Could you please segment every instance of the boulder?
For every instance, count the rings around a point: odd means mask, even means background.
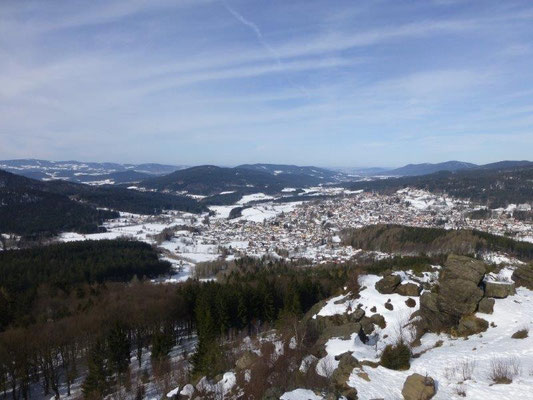
[[[495,302],[496,301],[492,298],[487,298],[485,297],[479,302],[478,307],[478,312],[486,314],[492,314]]]
[[[421,291],[421,287],[418,285],[414,283],[410,282],[407,283],[398,285],[395,290],[396,293],[403,296],[407,296],[414,297],[419,296]]]
[[[370,321],[374,324],[378,326],[382,329],[384,329],[386,326],[386,322],[384,317],[380,314],[376,313],[377,314],[373,314],[370,318]]]
[[[359,308],[358,308],[352,313],[348,315],[352,316],[350,318],[351,321],[356,322],[360,321],[365,315],[365,311],[363,309]]]
[[[361,324],[363,332],[367,335],[369,335],[373,333],[374,329],[374,324],[371,318],[367,317],[365,317],[361,320]]]
[[[468,336],[486,331],[489,325],[487,321],[483,319],[477,317],[473,315],[469,315],[467,316],[463,316],[460,320],[456,331],[457,335],[462,336]]]
[[[477,310],[478,304],[483,297],[484,292],[479,286],[483,278],[485,271],[485,267],[482,262],[466,257],[450,255],[447,260],[440,277],[438,291],[437,293],[424,293],[420,298],[420,314],[422,318],[421,325],[426,329],[434,331],[444,331],[456,326],[459,322],[462,316],[472,314]]]
[[[357,391],[353,388],[348,385],[349,378],[351,374],[356,367],[360,366],[359,362],[349,352],[341,355],[339,361],[337,369],[333,372],[332,377],[332,381],[335,386],[339,391],[349,393],[356,397],[350,397],[357,400]]]
[[[416,306],[416,302],[413,298],[409,297],[405,302],[405,303],[408,307],[413,308]]]
[[[485,273],[486,269],[485,264],[478,260],[468,257],[455,255],[449,255],[445,263],[445,267],[442,272],[441,280],[453,280],[457,279],[464,280],[474,283],[476,286],[480,284]]]
[[[533,265],[524,265],[517,267],[513,273],[512,278],[517,286],[523,286],[533,291]]]
[[[514,283],[495,282],[489,281],[484,282],[484,290],[485,288],[484,295],[485,297],[500,298],[505,298],[510,295],[516,294]]]
[[[395,292],[396,287],[400,284],[401,280],[400,276],[396,275],[388,275],[383,278],[376,283],[375,287],[378,292],[382,294],[391,294]]]
[[[457,320],[463,315],[472,313],[476,311],[478,303],[482,298],[484,293],[482,289],[472,282],[467,280],[455,279],[451,279],[449,280],[445,280],[440,284],[438,296],[438,301],[439,309],[450,317],[450,320]]]
[[[406,380],[402,389],[402,393],[404,400],[429,400],[434,396],[436,392],[436,388],[434,380],[428,376],[423,376],[416,373],[409,376]]]
[[[351,322],[342,325],[334,326],[330,326],[323,330],[317,342],[318,345],[325,345],[326,342],[332,338],[336,338],[338,337],[348,341],[353,333],[359,334],[362,328],[361,323],[357,322]]]

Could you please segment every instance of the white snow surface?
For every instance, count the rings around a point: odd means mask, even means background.
[[[280,400],[322,400],[323,398],[322,396],[316,395],[313,391],[306,389],[297,389],[290,392],[287,392],[283,394],[280,398]]]

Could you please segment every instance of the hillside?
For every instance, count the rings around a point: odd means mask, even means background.
[[[509,238],[472,230],[448,230],[436,228],[424,228],[395,225],[372,225],[361,228],[344,230],[342,234],[343,244],[359,249],[391,253],[416,255],[421,253],[434,255],[439,254],[448,254],[452,253],[466,255],[480,254],[491,252],[504,252],[524,261],[533,261],[533,243],[516,241]]]
[[[353,190],[372,190],[388,192],[408,187],[414,187],[436,193],[445,193],[458,198],[468,199],[489,206],[490,208],[505,207],[511,204],[530,203],[533,198],[533,166],[526,164],[526,166],[494,169],[490,168],[475,168],[463,171],[451,172],[444,171],[422,176],[394,178],[352,183],[344,185]]]
[[[455,171],[471,169],[477,167],[475,164],[465,162],[457,161],[450,161],[441,163],[433,164],[429,163],[417,164],[409,164],[403,167],[391,170],[385,172],[386,175],[397,176],[412,176],[425,175],[441,171],[448,171],[453,172]]]
[[[91,186],[61,181],[42,182],[16,175],[0,170],[0,232],[6,232],[27,235],[36,233],[43,234],[56,234],[62,231],[75,231],[85,233],[98,231],[104,220],[119,216],[116,212],[97,209],[97,207],[136,213],[152,214],[157,213],[164,209],[172,209],[193,212],[200,212],[206,210],[205,206],[201,205],[193,199],[181,196],[150,192],[142,192],[114,186]]]
[[[244,193],[258,192],[271,193],[277,193],[286,187],[304,187],[321,183],[322,179],[304,174],[275,174],[259,170],[239,167],[235,168],[229,168],[206,165],[180,170],[164,176],[151,178],[141,182],[140,186],[150,189],[173,191],[184,191],[195,194],[206,195],[213,195],[228,191],[236,191]]]
[[[302,166],[278,164],[244,164],[239,166],[236,168],[265,172],[269,173],[276,176],[285,175],[297,175],[314,177],[322,180],[325,182],[333,182],[347,178],[342,173],[323,168],[314,167],[312,166]]]
[[[45,234],[55,234],[61,231],[71,230],[88,233],[99,231],[98,227],[106,219],[118,216],[116,212],[100,210],[72,200],[68,197],[60,194],[44,191],[40,182],[8,173],[0,170],[0,232],[12,233],[27,235],[36,233]]]

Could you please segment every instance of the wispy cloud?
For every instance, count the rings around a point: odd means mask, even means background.
[[[333,158],[335,164],[376,164],[378,155],[393,163],[401,163],[409,151],[418,150],[409,161],[426,161],[439,145],[451,152],[463,141],[473,160],[488,151],[492,158],[526,158],[525,148],[500,139],[506,134],[524,143],[531,123],[533,68],[528,41],[533,29],[523,15],[531,15],[527,2],[513,1],[503,6],[491,0],[474,8],[456,1],[438,5],[422,2],[392,2],[368,3],[355,9],[351,0],[328,3],[303,1],[285,2],[185,0],[113,0],[40,2],[7,0],[0,9],[0,158],[31,156],[51,158],[116,159],[120,161],[159,161],[185,163],[253,161],[254,156],[265,161],[323,163]],[[481,148],[475,148],[475,136],[480,137]]]

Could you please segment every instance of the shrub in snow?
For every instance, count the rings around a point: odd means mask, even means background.
[[[387,345],[383,351],[381,355],[381,365],[386,368],[394,370],[406,370],[410,368],[410,364],[411,352],[410,348],[402,341],[401,341],[394,345]]]
[[[510,384],[516,376],[520,375],[521,369],[520,361],[516,358],[496,358],[491,361],[489,377],[494,383],[499,384]]]
[[[514,339],[524,339],[528,337],[529,330],[526,326],[525,328],[519,330],[514,333],[511,337]]]

